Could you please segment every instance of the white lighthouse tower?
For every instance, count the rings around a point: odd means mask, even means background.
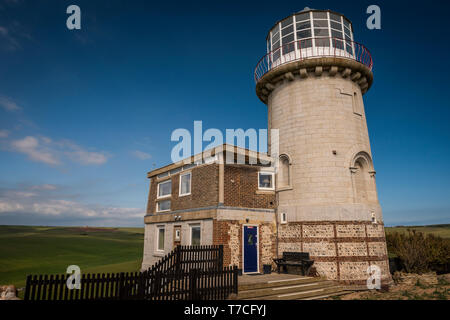
[[[355,41],[351,22],[344,15],[328,10],[314,10],[307,8],[279,21],[272,27],[267,36],[267,53],[259,62],[255,70],[256,94],[268,107],[268,128],[279,130],[279,167],[276,190],[278,201],[277,251],[280,256],[283,251],[309,252],[315,262],[314,266],[318,274],[328,278],[351,284],[366,284],[370,270],[376,275],[379,269],[383,285],[390,282],[390,278],[382,212],[377,196],[375,174],[363,101],[363,95],[370,89],[373,79],[373,62],[369,51],[361,44]]]

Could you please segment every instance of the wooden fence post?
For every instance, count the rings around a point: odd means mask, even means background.
[[[223,245],[219,245],[219,252],[218,263],[219,265],[217,266],[219,270],[222,269],[223,269]]]
[[[238,294],[238,267],[235,265],[234,264],[233,271],[233,293]]]
[[[189,272],[189,292],[190,290],[189,300],[195,300],[197,299],[196,294],[197,296],[197,269],[191,269]]]
[[[181,252],[179,244],[175,249],[176,251],[175,268],[176,271],[179,272],[181,267]]]
[[[124,272],[121,272],[119,276],[118,289],[118,299],[123,299],[124,293],[125,295],[124,280],[124,276],[125,276]]]
[[[27,277],[25,291],[24,300],[27,301],[28,301],[30,297],[31,281],[31,277],[33,276],[29,275]]]

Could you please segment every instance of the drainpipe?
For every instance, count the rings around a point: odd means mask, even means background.
[[[274,209],[276,228],[276,257],[278,260],[279,256],[279,234],[278,236],[279,232],[278,213],[279,197],[279,193],[276,189],[275,192],[275,211]]]

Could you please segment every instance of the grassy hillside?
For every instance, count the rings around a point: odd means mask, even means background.
[[[403,233],[407,232],[408,228],[410,230],[416,230],[421,232],[425,234],[429,234],[431,233],[442,238],[446,239],[450,239],[450,224],[446,224],[442,225],[422,226],[405,227],[401,226],[395,227],[387,227],[386,229],[386,233],[395,232]]]
[[[6,226],[0,226],[0,284],[14,284],[18,287],[24,287],[27,274],[64,274],[68,265],[78,265],[83,273],[123,272],[138,271],[142,260],[144,228],[95,228],[61,227]]]
[[[82,273],[91,273],[124,272],[138,271],[142,260],[144,228],[95,228],[61,227],[6,226],[0,226],[0,284],[14,284],[19,288],[24,286],[27,274],[60,274],[65,273],[67,266],[74,264],[81,268]],[[396,231],[405,232],[408,228],[438,235],[444,238],[450,239],[450,225],[441,225],[439,226],[413,227],[402,227],[386,228],[387,233]]]

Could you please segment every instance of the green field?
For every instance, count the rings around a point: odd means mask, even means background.
[[[10,226],[0,226],[0,285],[7,284],[13,284],[19,288],[24,287],[27,274],[64,274],[69,265],[78,265],[83,273],[131,272],[139,270],[143,256],[144,228],[102,228],[56,227]]]
[[[419,231],[425,234],[434,234],[435,236],[439,236],[442,238],[446,239],[450,239],[450,224],[445,224],[441,225],[424,226],[404,227],[385,227],[386,233],[398,232],[401,233],[406,233],[408,229],[410,230],[414,230]]]
[[[24,286],[27,274],[64,274],[68,265],[78,265],[83,273],[96,273],[127,272],[138,271],[142,262],[144,232],[144,228],[96,228],[62,227],[6,226],[0,226],[0,285],[7,284],[13,284],[20,288]],[[435,225],[437,226],[413,227],[396,227],[386,228],[387,233],[396,231],[405,233],[407,229],[414,229],[426,233],[432,233],[450,240],[450,225]]]

